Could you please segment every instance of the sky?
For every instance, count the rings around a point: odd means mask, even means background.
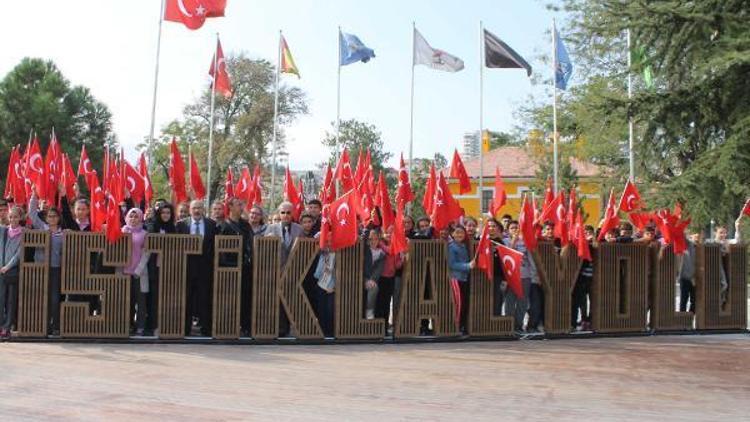
[[[355,118],[375,125],[382,133],[385,148],[393,154],[390,164],[396,165],[400,151],[408,157],[412,36],[412,22],[432,46],[464,59],[466,69],[453,75],[419,66],[415,69],[414,127],[414,157],[427,157],[439,152],[449,157],[455,147],[460,151],[463,133],[479,129],[479,86],[480,22],[529,61],[537,74],[549,77],[550,70],[539,61],[540,56],[550,51],[549,29],[554,15],[538,0],[412,0],[408,1],[382,0],[376,2],[329,0],[227,0],[226,18],[209,19],[201,29],[192,32],[179,23],[163,23],[156,121],[157,130],[171,120],[179,118],[185,105],[191,103],[210,81],[207,75],[218,31],[225,53],[243,51],[251,57],[276,61],[279,29],[283,32],[302,76],[299,80],[293,75],[282,75],[282,83],[299,87],[307,93],[310,112],[286,127],[290,165],[293,170],[310,169],[328,157],[329,151],[319,143],[336,117],[336,89],[338,58],[338,28],[356,35],[377,54],[370,62],[343,66],[341,73],[341,119]],[[72,84],[88,86],[96,98],[108,105],[113,114],[114,131],[129,157],[136,157],[135,146],[149,134],[160,4],[159,0],[28,0],[4,3],[5,22],[0,27],[0,38],[5,40],[0,51],[0,76],[9,72],[24,56],[52,59]],[[545,101],[543,90],[533,85],[522,69],[484,69],[484,127],[494,130],[512,130],[516,125],[512,112],[533,94],[534,101]]]

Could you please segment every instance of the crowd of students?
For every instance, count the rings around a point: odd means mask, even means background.
[[[321,228],[322,203],[311,199],[295,222],[293,204],[283,201],[271,216],[266,216],[262,207],[254,206],[247,209],[240,199],[213,202],[207,215],[203,200],[182,203],[175,207],[165,200],[156,200],[153,207],[143,210],[127,199],[121,206],[121,231],[132,236],[132,254],[125,268],[106,268],[100,259],[92,261],[92,271],[100,273],[121,273],[131,278],[131,327],[133,336],[158,335],[157,309],[159,284],[156,257],[144,251],[147,233],[171,233],[199,235],[202,239],[201,254],[188,255],[185,335],[211,336],[214,251],[215,235],[241,236],[243,254],[222,254],[219,265],[237,265],[237,259],[242,259],[240,330],[243,337],[250,336],[251,324],[253,246],[255,236],[275,236],[281,240],[280,264],[284,265],[297,238],[317,238]],[[41,263],[49,256],[49,336],[58,336],[60,328],[62,234],[66,231],[91,231],[89,201],[83,197],[70,202],[61,188],[59,208],[32,196],[28,211],[0,200],[0,336],[7,338],[16,327],[18,288],[22,233],[25,227],[48,231],[52,234],[49,255],[41,247],[29,258]],[[487,218],[483,221],[492,243],[505,245],[522,253],[521,280],[523,296],[509,289],[502,270],[493,271],[494,314],[513,316],[515,330],[520,333],[544,331],[544,292],[536,266],[520,234],[519,222],[505,214],[501,219]],[[392,226],[384,230],[377,226],[360,227],[360,236],[365,248],[363,272],[364,319],[385,318],[388,335],[392,328],[392,309],[398,308],[403,267],[408,257],[407,253],[391,253]],[[477,264],[470,251],[469,241],[478,240],[481,229],[479,221],[469,216],[437,233],[428,217],[415,218],[406,215],[403,223],[406,239],[441,239],[448,243],[448,261],[458,329],[466,335],[472,270]],[[326,337],[333,337],[336,283],[336,252],[323,247],[304,280],[303,286]],[[584,261],[572,294],[571,330],[589,330],[591,326],[590,294],[594,271],[592,262]],[[703,241],[700,233],[694,232],[689,235],[687,252],[679,257],[677,280],[680,285],[680,311],[695,311],[695,246]],[[605,234],[605,242],[634,242],[657,243],[662,241],[657,229],[651,225],[636,233],[630,223],[625,222]],[[726,226],[716,228],[714,241],[720,244],[725,254],[729,244],[740,241],[740,218],[735,223],[735,238],[730,240]],[[97,297],[68,295],[67,300],[88,302],[92,313],[100,313],[100,303]],[[279,337],[295,335],[285,313],[280,311]],[[555,242],[552,224],[543,223],[540,239]],[[597,245],[594,226],[585,226],[585,235],[592,249]],[[722,269],[722,296],[725,301],[728,285],[726,274]],[[423,320],[421,334],[430,335],[431,321]],[[503,268],[496,250],[494,260],[495,268]]]

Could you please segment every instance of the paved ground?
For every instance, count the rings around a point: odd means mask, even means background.
[[[0,420],[38,419],[117,420],[329,420],[606,420],[748,420],[750,400],[750,335],[692,335],[619,338],[389,345],[268,346],[0,343]]]

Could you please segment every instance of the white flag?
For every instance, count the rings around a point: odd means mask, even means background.
[[[458,72],[464,68],[464,62],[459,58],[445,52],[439,49],[432,48],[420,33],[414,28],[414,65],[425,65],[437,70],[452,72]]]

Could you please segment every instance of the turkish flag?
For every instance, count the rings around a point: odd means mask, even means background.
[[[524,298],[524,293],[521,281],[521,267],[524,254],[504,245],[497,245],[496,249],[503,266],[504,275],[510,289],[515,293],[518,298]]]
[[[321,190],[319,193],[318,198],[322,204],[328,204],[332,202],[336,199],[336,194],[335,183],[333,179],[333,172],[330,166],[327,163],[326,168],[325,175]]]
[[[505,190],[504,183],[502,177],[500,173],[499,167],[496,167],[495,176],[494,190],[494,194],[491,207],[491,212],[493,216],[498,214],[502,208],[507,202],[507,195]]]
[[[435,169],[434,164],[431,164],[430,170],[426,185],[422,203],[424,211],[426,215],[431,215],[433,210],[433,202],[435,193],[436,183],[437,178]]]
[[[459,183],[459,194],[463,194],[471,191],[471,181],[459,154],[455,148],[454,150],[454,156],[453,154],[450,170],[450,177],[453,178],[458,179]]]
[[[122,233],[120,225],[120,211],[119,206],[112,194],[111,193],[108,197],[106,216],[106,228],[105,235],[108,243],[113,244],[121,237]]]
[[[561,191],[554,199],[549,202],[546,202],[541,214],[541,224],[550,221],[556,224],[559,219],[564,220],[565,216],[565,208],[563,203],[564,199]]]
[[[591,253],[588,241],[585,235],[584,225],[581,213],[578,212],[575,223],[576,233],[575,239],[578,257],[584,260],[592,261]]]
[[[49,144],[45,158],[44,171],[44,186],[42,190],[44,197],[48,203],[52,204],[56,203],[56,196],[61,178],[62,162],[62,154],[57,140],[53,133],[53,136]]]
[[[366,169],[366,161],[365,154],[364,150],[360,149],[358,155],[356,168],[354,174],[354,181],[357,186],[360,185],[365,175]]]
[[[600,232],[598,238],[599,242],[603,240],[606,233],[612,229],[619,227],[620,221],[617,212],[617,207],[615,203],[614,194],[614,189],[612,189],[608,201],[607,206],[605,210],[605,215],[603,221],[601,225]]]
[[[145,183],[141,175],[131,164],[124,160],[126,188],[137,207],[140,204],[144,198],[145,194]]]
[[[252,183],[253,181],[253,187],[252,192],[253,196],[248,204],[253,205],[263,205],[262,192],[261,177],[261,169],[259,164],[256,164],[254,169]]]
[[[144,183],[144,197],[147,203],[150,204],[153,198],[153,189],[148,172],[148,168],[146,163],[145,154],[141,153],[139,160],[138,167],[138,171],[141,176]]]
[[[403,153],[401,153],[399,169],[398,176],[398,182],[396,196],[396,200],[397,206],[400,204],[404,204],[411,202],[414,198],[414,194],[411,188],[409,176],[403,157]]]
[[[674,250],[675,255],[682,255],[687,249],[687,244],[684,232],[686,227],[690,224],[691,220],[689,217],[687,220],[680,221],[673,226],[672,227],[672,235]]]
[[[90,215],[91,223],[91,232],[97,232],[101,230],[102,226],[106,219],[106,207],[105,194],[99,182],[97,172],[94,170],[88,177],[88,184],[90,193],[91,211]]]
[[[240,177],[234,188],[234,193],[235,197],[240,198],[244,200],[248,198],[252,193],[252,178],[249,170],[247,166],[242,169]]]
[[[550,202],[554,199],[555,195],[553,189],[553,182],[551,178],[547,178],[544,200],[542,208],[543,210],[547,208]]]
[[[13,193],[15,185],[15,166],[18,159],[18,152],[17,147],[14,146],[11,151],[6,176],[6,180],[3,198],[8,199],[13,198]]]
[[[27,151],[26,158],[26,176],[30,181],[32,185],[36,187],[37,195],[40,198],[46,198],[44,190],[46,186],[44,182],[44,164],[38,140],[35,136]],[[31,197],[31,192],[29,189],[26,196]]]
[[[169,171],[170,181],[175,198],[175,203],[178,204],[187,200],[188,196],[186,192],[185,173],[185,165],[182,157],[176,142],[176,138],[173,138],[170,145],[171,157],[171,163]]]
[[[13,182],[12,191],[12,196],[14,204],[23,204],[27,203],[27,198],[26,181],[27,181],[24,170],[24,160],[22,159],[20,150],[21,146],[20,145],[16,147],[16,157],[13,161],[13,168],[12,170],[14,174],[12,178]]]
[[[382,221],[382,226],[383,230],[386,230],[394,224],[394,214],[388,191],[382,171],[379,174],[378,185],[377,202],[379,205],[381,211]]]
[[[750,199],[748,199],[744,205],[742,210],[742,214],[747,215],[745,216],[750,216]]]
[[[435,189],[435,193],[433,201],[433,207],[431,215],[431,223],[434,228],[439,231],[446,227],[452,222],[458,219],[463,215],[463,211],[452,195],[448,187],[442,172],[440,172],[438,178]]]
[[[215,55],[210,67],[209,72],[213,82],[215,91],[227,97],[231,97],[232,93],[231,82],[226,67],[223,51],[219,40],[217,38],[217,45]]]
[[[628,213],[642,207],[641,206],[641,198],[639,193],[635,185],[629,180],[627,180],[623,193],[619,203],[619,210]]]
[[[190,163],[190,179],[191,187],[195,197],[195,199],[201,200],[205,199],[206,191],[197,162],[194,155],[191,150],[189,155]]]
[[[360,192],[355,191],[354,193],[357,205],[356,212],[361,220],[363,225],[369,224],[373,219],[374,200],[372,196],[368,191],[365,183],[360,184]]]
[[[207,18],[218,17],[223,17],[226,6],[226,0],[167,0],[165,9],[164,20],[174,22],[183,23],[188,29],[195,30],[203,26]]]
[[[396,217],[394,221],[394,230],[391,236],[390,253],[391,255],[395,255],[404,252],[408,251],[408,241],[405,234],[404,223],[404,213],[403,206],[397,206]]]
[[[627,215],[630,221],[639,231],[643,231],[648,223],[654,219],[654,215],[650,213],[646,212],[642,212],[640,213],[636,212],[632,212]]]
[[[534,221],[535,221],[535,209],[529,200],[527,195],[524,196],[519,217],[519,225],[521,237],[524,241],[524,243],[529,251],[534,251],[537,247],[537,239]]]
[[[341,183],[342,190],[345,192],[356,188],[350,162],[348,151],[345,148],[337,164],[336,169],[334,173],[335,178]]]
[[[489,238],[488,229],[489,225],[485,224],[482,230],[479,242],[477,245],[477,265],[480,269],[484,270],[490,282],[492,282],[494,278],[494,261],[492,244]]]
[[[355,191],[351,190],[330,204],[331,249],[335,251],[341,249],[355,245],[357,241],[357,237],[356,200],[356,196]]]
[[[75,191],[75,184],[77,180],[77,176],[73,169],[71,162],[67,154],[63,154],[62,158],[63,164],[63,171],[61,177],[61,182],[65,189],[67,198],[73,198],[76,196]]]
[[[225,182],[224,187],[225,192],[224,193],[224,216],[228,215],[228,208],[230,200],[235,197],[234,187],[233,174],[231,168],[227,168],[227,173]]]
[[[295,221],[299,221],[300,218],[305,209],[304,188],[302,178],[298,178],[297,195],[297,200],[294,204],[293,216]]]
[[[568,202],[568,207],[566,216],[566,220],[568,227],[568,236],[571,241],[575,241],[577,235],[576,220],[576,216],[578,213],[576,197],[576,192],[575,188],[571,188],[569,193]]]

